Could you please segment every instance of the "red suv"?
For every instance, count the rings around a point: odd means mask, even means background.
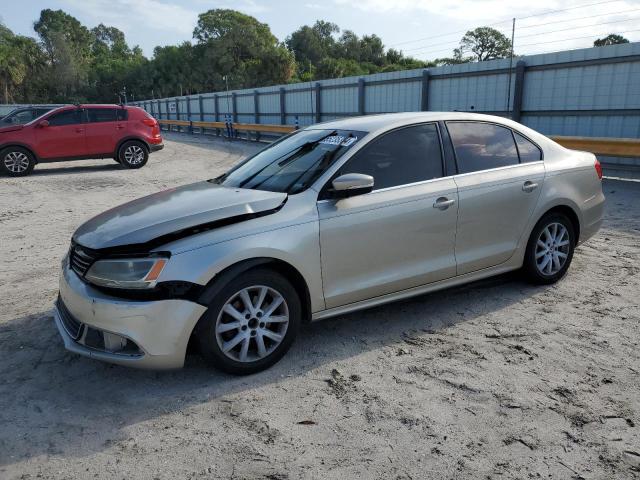
[[[11,176],[22,176],[30,174],[37,162],[46,162],[98,158],[112,158],[127,168],[140,168],[146,164],[149,153],[162,149],[163,145],[158,122],[141,108],[116,105],[77,105],[60,107],[24,125],[0,127],[0,170]]]

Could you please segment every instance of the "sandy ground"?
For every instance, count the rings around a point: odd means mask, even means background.
[[[207,368],[197,356],[190,356],[184,370],[164,373],[131,370],[67,354],[52,322],[51,307],[55,297],[59,264],[74,229],[87,218],[127,200],[165,188],[213,176],[258,147],[250,144],[198,139],[185,144],[172,141],[140,171],[126,171],[108,160],[39,166],[33,176],[20,179],[0,178],[0,251],[2,306],[0,313],[0,479],[48,478],[167,479],[236,478],[290,479],[555,478],[632,478],[640,476],[640,306],[640,183],[606,181],[607,217],[602,232],[578,250],[568,276],[554,287],[533,287],[510,275],[318,323],[304,329],[290,353],[272,369],[252,377],[235,378]]]

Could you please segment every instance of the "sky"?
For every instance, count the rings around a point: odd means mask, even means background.
[[[154,46],[176,44],[190,39],[199,13],[215,8],[231,8],[248,14],[269,25],[274,35],[281,41],[302,25],[310,25],[319,19],[333,22],[360,35],[374,33],[381,37],[385,46],[400,49],[407,55],[422,59],[450,56],[465,31],[480,26],[492,26],[511,37],[512,18],[516,17],[515,53],[519,55],[540,53],[593,46],[593,39],[611,33],[620,33],[631,41],[640,41],[640,0],[539,0],[535,1],[493,0],[275,0],[268,1],[252,0],[38,0],[0,0],[3,5],[0,14],[1,21],[16,33],[34,36],[33,23],[43,8],[61,9],[74,16],[90,28],[101,23],[123,30],[130,45],[139,45],[147,56],[152,56]]]

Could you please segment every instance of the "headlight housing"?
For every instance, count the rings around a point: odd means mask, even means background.
[[[167,262],[167,258],[161,257],[148,257],[144,258],[123,258],[98,260],[90,267],[85,276],[86,280],[98,286],[113,288],[128,289],[147,289],[155,287],[157,280],[161,273]]]

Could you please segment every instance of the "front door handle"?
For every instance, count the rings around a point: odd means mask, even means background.
[[[523,185],[522,190],[526,192],[531,192],[537,188],[538,186],[538,184],[530,181],[526,181]]]
[[[446,197],[440,197],[434,202],[433,207],[434,208],[442,210],[445,210],[455,203],[455,199],[449,199]]]
[[[76,133],[83,133],[84,131],[84,129],[80,128],[76,128]]]

